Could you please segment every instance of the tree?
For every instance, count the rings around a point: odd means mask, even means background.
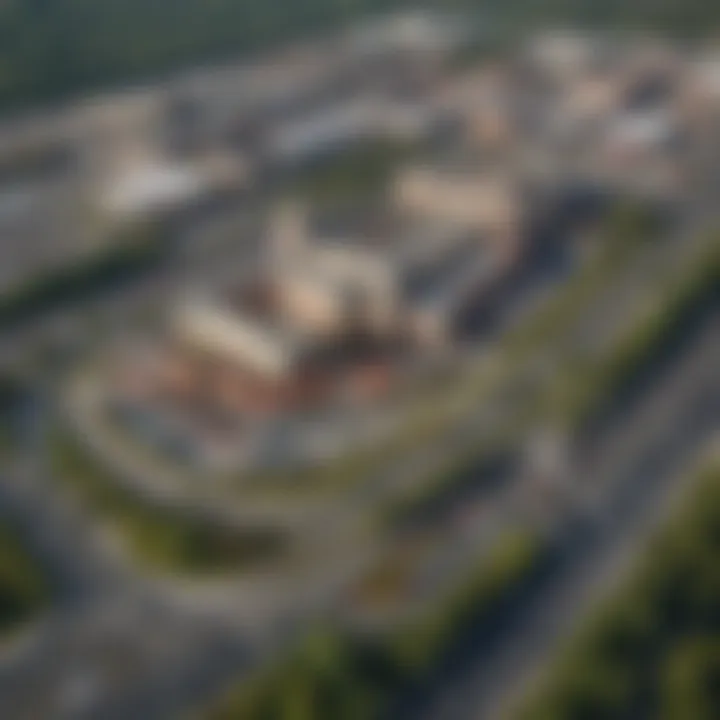
[[[660,714],[661,720],[716,720],[720,715],[720,638],[692,638],[684,641],[672,651],[663,670],[663,679],[661,691]]]

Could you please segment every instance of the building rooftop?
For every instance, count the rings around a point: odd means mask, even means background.
[[[172,163],[154,163],[148,162],[129,169],[114,180],[102,198],[103,208],[115,213],[132,215],[179,206],[197,198],[206,190],[206,178],[194,166]]]

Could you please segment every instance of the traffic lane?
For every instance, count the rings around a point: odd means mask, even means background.
[[[718,349],[712,337],[706,337],[703,346],[694,349],[692,360],[681,374],[675,375],[656,391],[665,403],[662,428],[656,427],[653,437],[634,449],[631,463],[624,455],[622,469],[615,468],[611,451],[606,454],[608,464],[596,473],[595,481],[622,493],[611,492],[593,514],[568,527],[556,568],[526,600],[521,609],[490,643],[487,637],[480,653],[466,668],[457,668],[457,674],[416,705],[405,717],[450,720],[496,718],[514,697],[519,697],[537,673],[582,619],[585,613],[617,578],[622,569],[672,505],[686,478],[683,472],[693,460],[698,446],[717,429],[720,420],[717,379],[709,390],[718,359]],[[695,378],[693,392],[688,393],[688,378]]]

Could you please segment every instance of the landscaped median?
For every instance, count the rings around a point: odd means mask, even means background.
[[[720,716],[720,557],[720,464],[716,461],[701,471],[698,488],[689,502],[654,541],[630,580],[591,618],[517,716],[520,720],[609,720],[617,718],[655,718],[659,720],[717,720]]]
[[[495,429],[491,439],[471,449],[463,456],[454,458],[429,481],[420,485],[414,492],[401,496],[389,504],[383,518],[391,525],[404,524],[424,517],[429,509],[440,509],[470,481],[476,481],[502,452],[521,438],[522,431],[544,420],[560,426],[572,433],[578,433],[610,407],[615,399],[661,355],[706,304],[716,302],[720,276],[720,243],[714,241],[670,287],[664,287],[651,313],[643,317],[596,361],[559,373],[557,381],[546,386],[537,402],[519,417]]]
[[[651,311],[636,324],[605,355],[590,363],[586,363],[578,373],[566,375],[548,394],[548,405],[551,411],[556,412],[560,421],[570,428],[581,428],[594,419],[612,404],[615,398],[640,377],[642,373],[653,361],[662,359],[663,353],[686,331],[692,327],[692,321],[707,307],[717,303],[720,284],[720,236],[717,236],[707,252],[698,257],[679,277],[673,278],[670,285],[663,288]]]
[[[118,531],[135,558],[153,568],[176,573],[199,575],[231,572],[264,566],[283,558],[289,546],[289,539],[284,531],[276,527],[241,527],[224,525],[216,520],[191,511],[165,507],[125,490],[113,475],[99,464],[79,440],[59,428],[51,438],[52,464],[59,478],[68,483],[89,508]]]
[[[505,340],[505,347],[509,358],[515,362],[534,349],[557,338],[579,316],[581,312],[615,277],[618,272],[636,257],[639,251],[656,241],[661,232],[661,223],[656,210],[633,204],[623,204],[614,209],[608,216],[598,234],[602,242],[597,254],[550,300],[530,322],[519,327]]]
[[[402,696],[432,679],[467,640],[469,634],[489,629],[543,568],[549,556],[546,541],[527,535],[514,535],[499,543],[490,557],[485,557],[459,587],[434,606],[389,632],[370,636],[339,630],[322,630],[311,633],[286,659],[260,672],[231,691],[206,716],[212,720],[370,720],[391,716],[393,706]]]

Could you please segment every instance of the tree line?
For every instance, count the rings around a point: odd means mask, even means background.
[[[370,14],[387,11],[409,4],[403,0],[296,0],[281,2],[262,2],[255,0],[32,0],[3,0],[0,4],[0,109],[47,102],[99,87],[153,77],[187,65],[247,55],[294,38],[308,36]],[[516,31],[554,22],[647,28],[683,36],[714,33],[720,16],[720,8],[710,0],[638,0],[630,4],[623,0],[606,0],[602,4],[588,0],[549,0],[540,4],[529,0],[513,0],[490,7],[476,0],[436,0],[426,5],[494,15],[490,19]]]
[[[716,560],[720,551],[720,467],[716,464],[702,471],[699,489],[689,503],[652,544],[632,579],[592,618],[567,650],[543,688],[518,715],[518,720],[716,720],[720,715],[720,565]]]
[[[503,612],[547,566],[552,554],[545,538],[523,533],[506,537],[468,573],[460,585],[425,612],[387,633],[365,634],[349,629],[319,628],[309,632],[284,660],[263,670],[231,690],[207,715],[207,720],[377,720],[394,717],[395,703],[417,692],[438,675],[468,639],[470,631],[482,632],[491,629]]]
[[[358,2],[337,2],[333,0],[303,0],[299,2],[260,2],[256,0],[77,0],[4,0],[0,5],[0,109],[49,101],[90,89],[155,76],[188,64],[221,59],[259,51],[268,46],[334,26],[365,12],[380,11],[397,4],[397,0],[362,0]]]

